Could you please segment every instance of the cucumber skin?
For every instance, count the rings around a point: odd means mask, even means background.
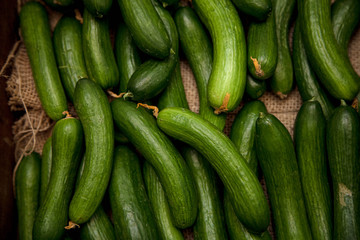
[[[268,16],[271,11],[272,5],[272,4],[271,0],[232,0],[232,1],[237,8],[242,12],[253,17],[257,20],[260,21],[264,21]]]
[[[360,79],[354,70],[347,55],[346,51],[338,47],[331,23],[330,6],[329,1],[325,0],[319,0],[315,1],[311,0],[305,0],[298,3],[301,30],[305,48],[309,59],[311,59],[310,64],[320,80],[332,96],[338,99],[352,100],[358,92]]]
[[[247,36],[247,60],[248,70],[251,75],[255,78],[260,80],[264,80],[270,78],[274,74],[277,64],[278,52],[275,19],[273,11],[267,18],[264,22],[253,22],[250,24]],[[252,58],[256,59],[261,66],[262,73],[257,73]]]
[[[241,21],[235,8],[232,4],[230,0],[195,0],[192,2],[195,10],[208,29],[211,35],[213,41],[214,49],[213,67],[208,86],[208,99],[211,106],[216,109],[220,108],[223,104],[225,96],[229,94],[230,96],[226,111],[232,111],[238,106],[242,98],[245,89],[246,81],[246,43],[245,36]]]
[[[213,125],[189,110],[178,108],[168,108],[160,111],[157,119],[157,123],[161,130],[170,136],[181,141],[185,142],[193,147],[208,160],[220,177],[225,187],[230,193],[235,210],[239,218],[247,228],[254,232],[262,232],[266,230],[269,224],[270,218],[270,212],[262,189],[255,175],[247,165],[245,160],[240,154],[233,143],[221,132]]]
[[[144,180],[148,195],[152,206],[154,210],[154,215],[156,224],[159,231],[159,239],[165,240],[169,239],[178,240],[183,240],[184,238],[180,230],[175,227],[173,223],[169,206],[168,201],[165,195],[165,193],[156,173],[151,164],[145,161],[143,168],[143,172]]]
[[[60,20],[56,26],[53,35],[53,42],[61,80],[67,96],[70,101],[73,102],[73,97],[75,89],[76,83],[79,79],[88,78],[85,61],[83,53],[82,40],[82,27],[80,22],[74,18],[64,16]]]
[[[167,30],[158,14],[154,8],[151,0],[134,0],[130,1],[126,0],[118,0],[122,16],[131,33],[136,44],[142,51],[151,56],[160,59],[164,59],[169,56],[170,52],[171,45],[171,41],[167,33]]]
[[[270,114],[264,114],[258,118],[256,126],[256,138],[255,142],[257,154],[261,168],[265,178],[267,189],[269,195],[271,207],[274,219],[275,232],[277,239],[312,239],[311,232],[307,219],[303,196],[294,147],[290,134],[287,130],[277,118]]]
[[[287,94],[292,90],[293,82],[293,67],[288,38],[289,34],[290,22],[296,3],[296,0],[273,0],[273,12],[275,19],[276,33],[277,37],[278,55],[277,65],[274,73],[270,82],[271,88],[274,93],[278,95],[281,99],[286,97]]]
[[[360,239],[360,233],[359,229],[360,219],[360,215],[358,211],[360,203],[358,190],[360,187],[360,181],[359,177],[360,172],[359,159],[359,146],[360,142],[359,135],[360,128],[359,123],[359,118],[355,110],[348,106],[339,106],[334,111],[328,122],[326,135],[327,151],[331,175],[333,184],[334,214],[334,239]]]
[[[67,102],[65,93],[62,86],[56,63],[55,55],[53,49],[50,28],[48,21],[47,13],[44,7],[39,2],[28,2],[22,8],[20,14],[20,24],[22,36],[27,50],[35,83],[36,89],[40,99],[42,106],[49,117],[55,121],[61,119],[63,116],[63,112],[67,110]]]
[[[188,168],[184,160],[169,139],[158,127],[153,117],[143,108],[137,108],[135,103],[129,102],[122,99],[116,99],[111,104],[115,124],[124,134],[135,147],[139,150],[146,160],[152,164],[156,171],[163,186],[169,203],[174,225],[179,228],[187,228],[193,224],[197,215],[197,199],[196,192],[192,177]]]
[[[261,97],[266,91],[267,88],[266,83],[265,81],[255,79],[249,74],[247,75],[246,86],[245,91],[248,96],[253,99],[257,99]]]
[[[107,97],[101,88],[95,83],[87,79],[80,79],[76,85],[74,97],[74,105],[77,113],[83,125],[84,131],[86,151],[86,162],[84,171],[78,187],[75,191],[69,207],[69,219],[75,223],[81,224],[89,220],[100,204],[102,200],[108,185],[111,173],[113,159],[114,137],[114,132],[113,121],[110,106]]]
[[[71,199],[73,188],[75,184],[77,169],[80,162],[82,151],[83,131],[82,126],[80,121],[74,118],[67,118],[59,121],[55,124],[52,135],[52,166],[50,180],[44,201],[37,211],[33,229],[33,239],[61,239],[65,233],[65,226],[67,226],[68,218],[69,203]]]
[[[109,23],[107,18],[100,19],[94,18],[85,8],[83,18],[82,34],[83,38],[83,49],[86,66],[88,72],[89,78],[100,85],[104,90],[114,87],[118,85],[119,81],[119,74],[111,43],[109,29]]]
[[[182,50],[185,54],[191,68],[195,77],[199,95],[200,112],[199,114],[205,119],[212,123],[220,129],[224,129],[225,125],[226,117],[225,113],[218,115],[214,114],[214,110],[210,105],[208,101],[207,88],[212,69],[212,44],[200,20],[194,11],[194,10],[189,7],[178,8],[174,18],[178,31]]]
[[[115,233],[118,239],[159,239],[157,227],[153,219],[153,211],[145,189],[139,160],[135,153],[127,146],[117,146],[114,151],[114,162],[111,180],[109,187],[109,195],[115,229]]]
[[[18,231],[20,240],[32,239],[32,231],[37,209],[39,204],[40,181],[41,163],[41,158],[39,154],[34,152],[29,155],[23,158],[16,172],[15,180],[16,200],[18,219]]]
[[[315,101],[308,101],[303,104],[297,116],[295,123],[294,137],[296,153],[297,157],[300,175],[307,214],[312,232],[313,239],[332,239],[333,234],[332,213],[332,200],[327,170],[327,162],[325,142],[326,122],[319,103]]]
[[[50,136],[45,143],[43,147],[42,153],[41,164],[41,172],[40,191],[40,196],[39,201],[40,205],[43,203],[48,186],[50,178],[52,162],[52,140],[51,136]]]
[[[120,23],[117,29],[115,41],[115,52],[120,78],[119,92],[122,93],[126,91],[129,80],[135,71],[137,67],[141,65],[140,53],[127,27],[124,23]]]
[[[88,11],[94,16],[98,18],[103,18],[110,10],[112,6],[113,0],[83,0],[84,5],[87,10]]]

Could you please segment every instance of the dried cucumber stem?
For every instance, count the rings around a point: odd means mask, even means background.
[[[124,99],[124,100],[128,97],[133,97],[133,94],[130,92],[126,92],[118,94],[116,94],[113,92],[109,90],[107,92],[111,97],[115,98],[119,98],[123,97]]]
[[[75,19],[77,19],[82,25],[83,23],[83,18],[80,11],[78,10],[80,9],[76,9],[74,10],[75,14]]]
[[[284,94],[280,92],[276,92],[275,94],[282,100],[286,98],[287,98],[288,95],[286,94]]]
[[[81,227],[77,224],[71,221],[69,221],[69,225],[64,227],[66,230],[75,229],[76,227],[79,228]]]
[[[63,115],[67,115],[65,117],[65,119],[71,118],[75,118],[73,117],[72,117],[70,113],[67,111],[62,112]]]
[[[152,109],[153,111],[153,116],[157,117],[156,118],[158,117],[159,109],[155,106],[147,105],[149,104],[138,103],[137,105],[137,109],[140,105],[141,106],[148,109]]]
[[[218,115],[219,114],[223,112],[227,112],[228,110],[227,106],[229,102],[230,98],[230,94],[228,93],[226,93],[226,94],[223,101],[222,105],[217,109],[213,112]]]
[[[255,72],[257,76],[261,77],[264,76],[264,73],[262,69],[261,68],[261,64],[259,64],[258,60],[256,58],[250,57],[250,58],[253,62],[255,68]]]

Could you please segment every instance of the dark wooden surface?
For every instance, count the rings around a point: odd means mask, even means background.
[[[6,83],[6,79],[2,78],[0,80],[0,233],[0,239],[16,239],[16,207],[13,195],[12,186],[12,173],[14,165],[14,150],[13,137],[11,132],[11,128],[13,121],[13,115],[10,111],[7,103],[8,101],[8,97],[5,91]],[[0,49],[0,66],[3,66],[9,53],[17,39],[18,25],[16,3],[18,1],[12,0],[0,0]]]

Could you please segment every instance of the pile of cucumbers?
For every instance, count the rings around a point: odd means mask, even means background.
[[[351,65],[347,52],[348,42],[360,19],[360,2],[356,0],[337,0],[331,6],[329,0],[198,0],[187,1],[168,0],[45,0],[46,4],[30,1],[23,5],[20,14],[21,35],[27,50],[37,91],[43,108],[49,117],[56,122],[51,135],[44,146],[42,156],[34,152],[23,158],[16,172],[15,180],[19,239],[185,239],[181,230],[191,228],[195,239],[293,239],[360,239],[360,120],[357,112],[360,99],[360,78]],[[268,89],[283,100],[295,87],[299,90],[303,103],[295,122],[294,141],[284,126],[258,99]],[[186,58],[196,79],[200,107],[199,114],[190,111],[181,77],[180,58]],[[227,113],[236,110],[241,102],[245,103],[232,124],[230,136],[224,135]],[[47,7],[64,13],[52,33],[48,21]],[[288,38],[292,21],[296,20],[291,53]],[[259,180],[263,176],[266,183],[268,201]],[[68,110],[69,103],[74,106],[76,113],[73,117]],[[274,234],[268,232],[271,218]]]

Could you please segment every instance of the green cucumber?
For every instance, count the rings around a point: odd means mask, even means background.
[[[202,21],[208,29],[211,35],[214,47],[214,51],[213,66],[208,86],[208,99],[211,106],[216,109],[217,113],[221,112],[232,111],[238,106],[242,98],[245,89],[246,81],[246,45],[245,36],[242,24],[237,12],[230,0],[192,0],[193,6]]]
[[[98,19],[93,16],[85,9],[83,16],[83,26],[82,30],[83,38],[83,46],[84,56],[88,73],[90,79],[99,84],[104,90],[114,87],[118,85],[119,79],[119,74],[111,43],[109,29],[109,23],[107,18]]]
[[[171,41],[169,37],[165,26],[161,18],[158,13],[155,9],[152,3],[152,0],[118,0],[121,12],[125,22],[128,27],[135,42],[139,49],[151,56],[156,58],[163,59],[169,56],[170,52],[171,45]]]
[[[154,215],[156,224],[159,231],[160,238],[158,239],[165,240],[169,239],[178,240],[183,240],[184,238],[180,230],[175,227],[173,223],[170,209],[167,198],[160,181],[156,173],[151,164],[146,161],[144,164],[143,169],[144,180],[148,195],[152,206],[154,210]]]
[[[41,158],[39,154],[34,152],[29,155],[24,157],[23,158],[16,172],[15,180],[16,200],[18,219],[18,226],[19,240],[32,239],[32,231],[36,213],[39,203],[40,182],[41,162]]]
[[[299,2],[299,20],[303,39],[306,52],[311,65],[316,74],[323,85],[333,97],[340,99],[351,100],[355,97],[359,90],[359,85],[360,79],[359,77],[353,68],[347,55],[347,52],[340,48],[336,40],[331,22],[330,2],[326,0],[306,0]]]
[[[70,204],[69,211],[69,217],[71,221],[77,224],[81,224],[89,220],[100,204],[102,200],[108,185],[111,173],[113,159],[114,137],[114,132],[113,121],[109,102],[106,95],[99,85],[88,79],[80,79],[76,85],[74,97],[74,105],[77,113],[83,125],[84,130],[86,151],[85,154],[86,158],[85,169]]]
[[[208,102],[207,87],[212,69],[212,44],[200,20],[192,8],[188,7],[184,7],[178,9],[175,15],[175,21],[178,30],[181,47],[187,59],[195,77],[196,82],[199,94],[200,114],[202,117],[212,123],[220,129],[225,128],[226,114],[215,115],[213,109]]]
[[[261,97],[266,91],[267,86],[265,81],[259,80],[254,79],[249,73],[247,76],[246,86],[245,91],[248,96],[253,99],[257,99]]]
[[[127,27],[124,23],[120,23],[117,29],[115,40],[115,53],[117,61],[119,71],[120,79],[119,92],[121,93],[126,91],[129,80],[136,69],[141,64],[140,53]]]
[[[55,55],[53,49],[51,38],[50,26],[49,26],[47,13],[44,7],[39,2],[28,2],[21,8],[20,17],[20,26],[23,40],[25,44],[29,58],[37,92],[39,96],[42,106],[49,117],[54,120],[60,120],[63,116],[63,112],[67,110],[67,104],[65,92],[62,86],[56,63]]]
[[[74,118],[67,118],[60,120],[55,124],[52,135],[52,166],[50,180],[44,201],[38,210],[34,223],[33,234],[33,239],[61,239],[65,233],[65,227],[68,222],[69,205],[75,183],[77,170],[79,164],[81,159],[83,136],[83,130],[80,121]]]
[[[220,177],[225,187],[229,192],[231,197],[233,206],[240,221],[249,229],[254,232],[263,232],[268,227],[270,219],[270,212],[262,188],[255,175],[247,165],[245,160],[240,154],[229,138],[219,130],[215,126],[189,110],[180,108],[167,108],[159,112],[157,123],[161,130],[170,136],[181,141],[185,142],[193,147],[203,155],[208,160]]]
[[[290,22],[296,4],[296,0],[273,0],[273,12],[275,19],[276,33],[277,39],[278,53],[278,57],[276,69],[270,83],[272,91],[281,99],[286,98],[288,93],[292,90],[293,82],[293,67],[288,38],[289,34]]]
[[[232,125],[230,134],[230,138],[246,161],[251,170],[258,176],[258,160],[256,154],[255,145],[256,123],[259,116],[260,112],[266,113],[267,111],[264,103],[258,100],[258,101],[247,102],[237,115]]]
[[[50,136],[45,143],[43,147],[42,153],[41,164],[41,171],[40,200],[40,205],[43,203],[48,187],[49,182],[50,178],[52,163],[52,140],[51,136]]]
[[[115,233],[118,239],[158,239],[158,232],[157,227],[153,218],[153,211],[145,189],[140,166],[140,162],[136,154],[127,146],[117,146],[114,151],[114,162],[111,180],[109,187],[109,195],[115,229]]]
[[[170,207],[174,225],[180,228],[185,228],[190,226],[194,223],[197,212],[197,201],[194,183],[189,170],[184,160],[169,139],[158,127],[153,117],[143,108],[137,108],[135,103],[126,101],[122,99],[116,99],[111,104],[114,120],[116,125],[136,148],[141,152],[145,159],[151,163],[159,177],[165,191]]]
[[[278,52],[275,20],[273,11],[269,16],[264,22],[252,22],[249,27],[247,38],[247,46],[248,44],[247,53],[247,61],[248,69],[250,73],[253,77],[257,79],[264,80],[270,78],[274,74],[277,64]]]
[[[342,101],[341,106],[337,107],[328,121],[326,136],[327,152],[332,180],[333,186],[334,214],[333,239],[360,239],[360,214],[358,210],[360,206],[360,193],[359,195],[360,181],[359,177],[360,173],[359,152],[360,139],[359,136],[360,127],[359,122],[359,118],[355,110]]]
[[[53,37],[53,41],[59,72],[61,76],[62,83],[64,87],[66,93],[70,101],[73,102],[73,97],[75,89],[76,83],[79,79],[88,77],[83,53],[82,40],[82,27],[80,22],[74,18],[65,16],[60,19],[60,20],[57,24],[54,31]]]
[[[265,180],[274,219],[275,234],[278,239],[310,239],[312,238],[304,203],[297,161],[293,144],[290,134],[284,126],[275,116],[268,114],[260,113],[256,126],[256,138],[255,142],[257,155]]]
[[[98,18],[103,18],[110,10],[112,6],[113,0],[82,0],[86,9],[94,16]]]
[[[325,143],[326,121],[319,103],[315,101],[308,101],[303,104],[298,113],[295,123],[294,137],[296,153],[305,203],[306,208],[313,239],[332,239],[332,234],[333,230],[332,223],[332,205],[327,168],[327,163]]]
[[[232,0],[232,1],[237,8],[242,12],[253,17],[257,20],[260,21],[264,21],[268,16],[270,12],[272,7],[272,3],[271,0]]]

